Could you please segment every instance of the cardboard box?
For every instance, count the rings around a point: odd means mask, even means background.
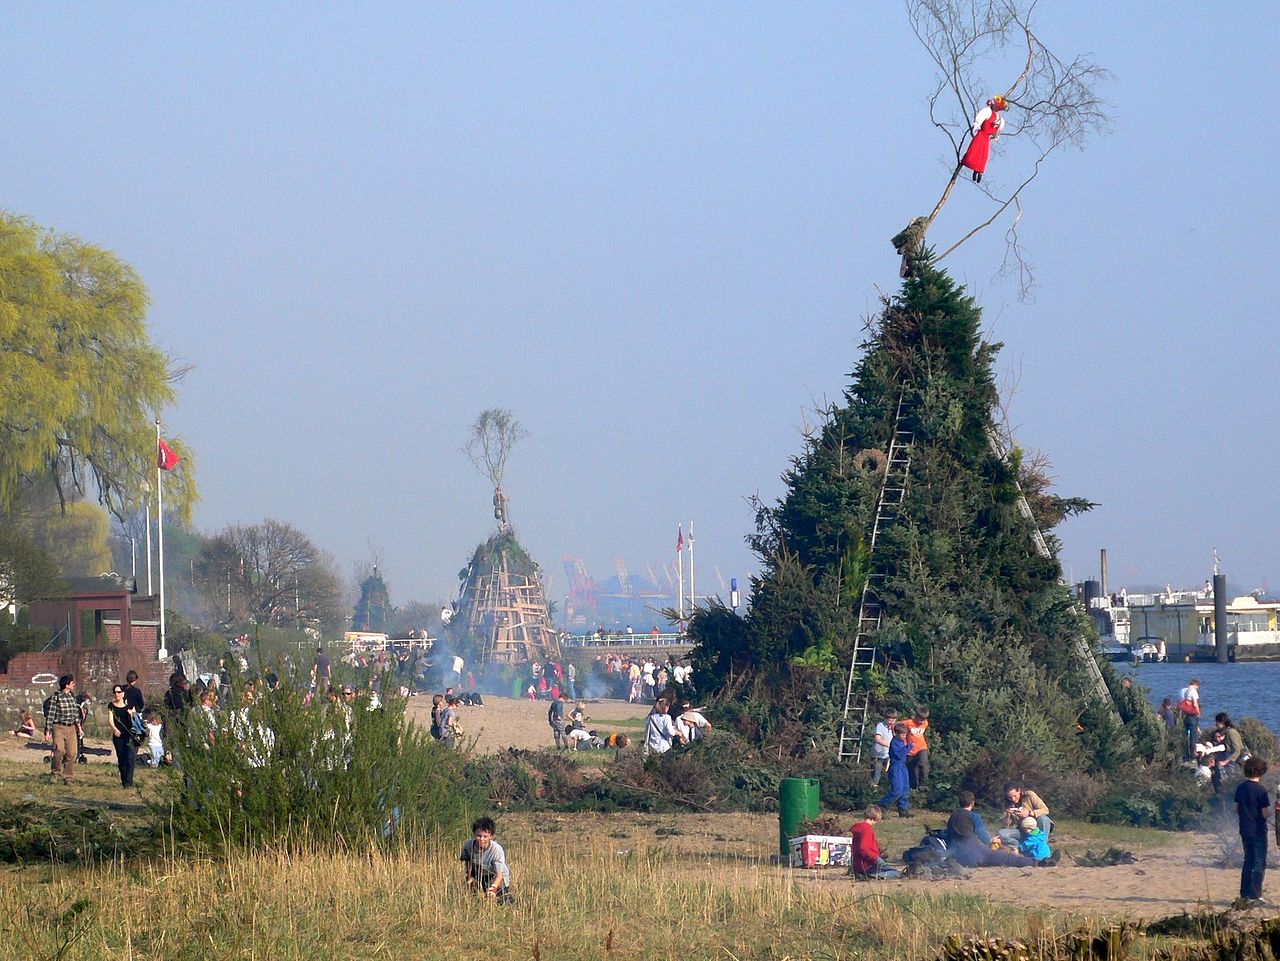
[[[847,868],[850,864],[852,837],[807,835],[790,839],[790,867],[818,868],[839,866]]]

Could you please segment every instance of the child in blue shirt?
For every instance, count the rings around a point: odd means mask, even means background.
[[[1043,861],[1051,858],[1052,853],[1047,838],[1044,833],[1039,827],[1035,818],[1027,817],[1021,821],[1020,826],[1022,836],[1018,846],[1021,853],[1038,861]]]

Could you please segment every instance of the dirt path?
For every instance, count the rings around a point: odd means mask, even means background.
[[[461,707],[461,720],[465,738],[476,738],[476,750],[480,753],[493,753],[510,747],[533,749],[552,746],[552,741],[547,719],[548,702],[492,696],[484,696],[485,707]],[[606,731],[628,724],[634,730],[635,722],[648,714],[649,706],[640,704],[628,704],[625,700],[586,701],[587,727]],[[410,698],[407,716],[425,730],[430,724],[431,697]]]

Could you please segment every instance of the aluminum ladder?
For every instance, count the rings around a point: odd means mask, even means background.
[[[859,602],[857,625],[847,682],[843,716],[839,737],[839,759],[850,758],[860,763],[870,708],[870,690],[864,679],[864,672],[876,663],[876,635],[881,625],[883,611],[878,589],[887,573],[875,565],[875,549],[880,535],[897,517],[905,502],[914,433],[901,428],[905,396],[900,393],[896,407],[892,432],[868,550],[868,571]]]

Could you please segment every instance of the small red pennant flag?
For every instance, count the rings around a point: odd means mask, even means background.
[[[179,455],[162,440],[158,440],[158,453],[157,464],[160,469],[166,471],[172,471],[178,464],[180,460]]]

